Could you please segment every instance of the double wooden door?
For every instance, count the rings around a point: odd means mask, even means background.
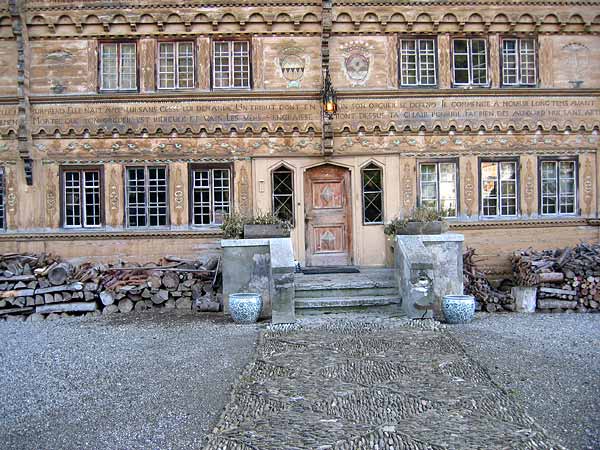
[[[304,182],[306,237],[306,266],[321,266],[348,265],[352,264],[352,229],[350,175],[350,170],[330,164],[326,164],[306,170]]]

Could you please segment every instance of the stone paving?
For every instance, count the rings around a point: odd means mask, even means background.
[[[431,321],[416,322],[405,319],[362,318],[342,319],[338,318],[300,321],[297,325],[268,327],[261,335],[256,360],[246,368],[233,390],[231,400],[207,441],[205,450],[328,449],[430,450],[451,449],[564,449],[538,426],[509,395],[497,386],[477,363],[473,361],[443,326]]]

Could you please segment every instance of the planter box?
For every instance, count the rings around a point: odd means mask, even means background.
[[[435,221],[433,222],[407,222],[404,228],[398,231],[396,235],[429,235],[442,234],[448,231],[449,227],[447,222],[443,221]]]
[[[283,226],[279,224],[273,224],[269,225],[244,225],[244,239],[254,239],[277,238],[284,238],[290,236],[290,231]]]

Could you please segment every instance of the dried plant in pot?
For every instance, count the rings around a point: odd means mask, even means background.
[[[246,215],[238,213],[232,213],[225,216],[221,226],[225,239],[242,239],[284,237],[289,237],[291,226],[290,222],[284,220],[270,213],[263,213],[259,211],[256,215]]]
[[[449,228],[448,224],[445,218],[449,213],[446,211],[439,211],[435,209],[426,207],[420,207],[413,209],[409,217],[405,218],[396,217],[384,227],[384,232],[388,235],[426,235],[441,234],[447,232]]]

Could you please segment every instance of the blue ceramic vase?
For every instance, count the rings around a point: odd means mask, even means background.
[[[474,317],[475,309],[475,301],[473,296],[469,295],[447,295],[443,297],[442,305],[442,309],[446,322],[450,324],[459,324],[471,322]]]
[[[229,309],[231,316],[236,323],[256,323],[261,313],[263,301],[260,294],[254,293],[237,293],[229,295]]]

